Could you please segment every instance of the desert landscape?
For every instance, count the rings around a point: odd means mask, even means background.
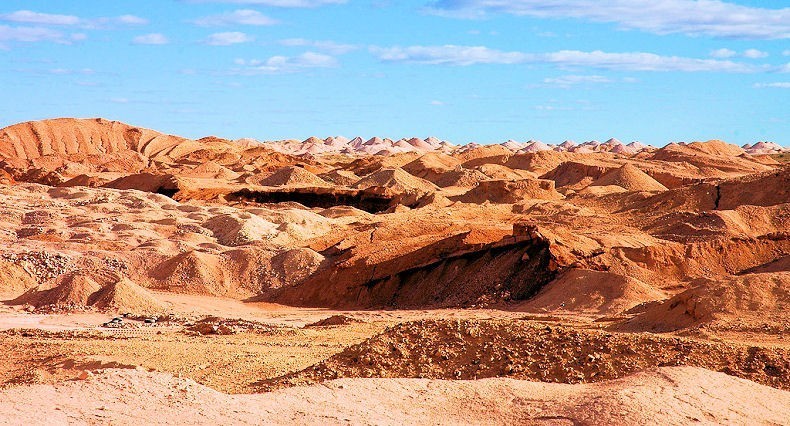
[[[0,423],[21,424],[345,424],[789,424],[790,398],[790,166],[787,149],[770,141],[738,146],[717,140],[652,146],[618,141],[548,144],[536,141],[457,145],[435,138],[317,138],[277,141],[209,137],[190,139],[100,118],[60,118],[14,124],[0,130],[0,341],[5,355],[0,362]]]

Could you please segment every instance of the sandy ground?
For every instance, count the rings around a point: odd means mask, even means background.
[[[506,379],[489,379],[474,381],[449,381],[414,379],[341,379],[318,385],[292,388],[259,395],[227,395],[183,379],[164,374],[124,370],[107,370],[83,380],[56,384],[13,388],[0,392],[4,410],[0,412],[0,422],[7,424],[110,424],[124,425],[149,424],[393,424],[605,424],[616,425],[639,424],[786,424],[790,393],[702,369],[677,367],[663,368],[600,384],[568,385],[538,383]]]

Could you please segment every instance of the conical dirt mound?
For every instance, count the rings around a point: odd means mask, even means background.
[[[157,282],[157,287],[173,292],[208,294],[217,295],[226,295],[229,290],[229,285],[224,273],[219,256],[195,251],[188,251],[167,260],[154,270],[151,275]]]
[[[328,183],[316,175],[301,167],[293,166],[288,166],[280,169],[260,181],[260,185],[267,186],[329,186]]]
[[[88,276],[75,274],[68,277],[59,285],[50,289],[44,289],[36,288],[16,299],[16,303],[24,303],[39,307],[52,305],[61,306],[89,306],[89,297],[101,289],[101,286],[95,281]]]
[[[110,309],[122,311],[130,311],[136,313],[157,313],[163,311],[163,307],[154,296],[154,295],[144,288],[125,278],[117,282],[106,286],[91,296],[89,300],[89,304],[101,309]]]
[[[666,191],[666,187],[636,167],[630,164],[626,164],[620,168],[611,171],[605,174],[593,182],[590,186],[605,186],[616,185],[631,191]]]
[[[431,192],[437,190],[437,186],[430,182],[412,175],[400,168],[384,168],[358,181],[353,187],[363,189],[373,187],[385,187],[400,192],[414,191],[425,192]]]
[[[208,161],[197,166],[193,169],[184,174],[187,177],[208,178],[226,180],[233,180],[238,178],[239,174],[213,161]]]

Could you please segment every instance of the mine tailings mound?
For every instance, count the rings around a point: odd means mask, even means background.
[[[324,269],[298,286],[286,288],[274,298],[277,302],[305,306],[320,306],[351,309],[383,307],[411,308],[438,307],[468,307],[477,305],[528,299],[556,276],[558,266],[550,251],[550,243],[536,232],[525,230],[493,243],[465,243],[467,232],[452,236],[396,258],[372,265],[366,263],[367,257],[351,262],[347,262],[349,253],[330,248],[322,253],[332,262],[330,267]]]
[[[659,304],[651,306],[644,312],[623,324],[615,326],[617,330],[636,331],[654,331],[663,332],[707,324],[716,325],[724,324],[761,329],[767,323],[780,323],[787,320],[787,314],[790,307],[790,272],[748,274],[713,280],[702,278],[692,282],[692,287]]]
[[[307,369],[279,378],[258,382],[262,389],[351,377],[458,379],[468,380],[495,377],[502,377],[564,383],[595,382],[622,377],[651,367],[682,365],[701,367],[744,378],[780,389],[790,389],[790,354],[786,348],[760,347],[685,339],[648,334],[614,333],[598,330],[583,330],[559,326],[550,326],[529,321],[425,320],[398,324]]]

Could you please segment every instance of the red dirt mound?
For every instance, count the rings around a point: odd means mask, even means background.
[[[589,160],[591,161],[568,161],[564,162],[549,172],[541,176],[542,179],[549,179],[554,181],[557,187],[563,187],[567,186],[577,190],[585,187],[606,174],[621,167],[620,164],[608,162],[603,160],[599,161]]]
[[[144,288],[125,278],[117,282],[107,285],[92,295],[89,300],[89,304],[98,308],[111,310],[126,311],[136,313],[161,313],[164,309],[163,305],[156,299],[154,295]]]
[[[364,189],[375,187],[385,187],[397,192],[407,192],[411,191],[426,192],[436,191],[438,187],[430,182],[412,175],[400,168],[382,169],[362,179],[355,184],[353,188]]]
[[[733,209],[740,205],[770,206],[790,202],[790,166],[786,166],[780,169],[768,172],[729,180],[719,184],[719,199],[717,209]]]
[[[228,295],[230,289],[229,278],[225,275],[225,270],[222,266],[222,259],[216,255],[194,251],[189,251],[173,257],[167,260],[153,270],[150,275],[155,281],[155,287],[174,292],[196,294]]]
[[[530,179],[523,179],[514,181],[500,180],[485,180],[480,182],[477,186],[458,198],[458,200],[467,203],[475,203],[479,204],[488,201],[495,203],[513,204],[528,199],[536,199],[553,200],[562,199],[563,196],[555,190],[553,181],[548,180]]]
[[[642,303],[664,299],[666,295],[662,292],[634,278],[607,272],[577,269],[571,269],[544,287],[536,296],[520,306],[520,309],[537,312],[555,311],[559,310],[581,312],[591,312],[602,315],[612,315],[620,313]]]
[[[635,166],[630,164],[626,164],[620,168],[610,171],[594,181],[590,186],[603,186],[616,185],[631,191],[664,191],[668,189],[663,185],[645,173]]]
[[[693,287],[655,306],[651,307],[643,313],[621,325],[616,329],[654,331],[659,332],[676,330],[705,324],[712,325],[728,324],[732,326],[744,325],[761,327],[764,323],[783,324],[787,326],[790,321],[787,314],[790,304],[790,272],[777,272],[736,276],[713,280],[701,279],[694,282]]]
[[[106,179],[104,179],[99,177],[82,174],[75,177],[67,181],[60,185],[66,187],[80,186],[93,187],[100,187],[110,182]]]
[[[476,169],[468,169],[459,166],[458,168],[446,172],[437,178],[434,182],[440,187],[444,188],[453,186],[462,187],[474,187],[481,181],[490,179],[489,176]]]
[[[666,365],[687,365],[726,371],[730,374],[783,389],[790,388],[788,349],[770,348],[694,341],[641,333],[630,334],[542,325],[523,321],[479,321],[435,320],[402,323],[304,370],[261,383],[272,387],[348,377],[373,377],[400,378],[413,377],[469,380],[493,377],[506,377],[564,383],[596,382],[619,377],[648,368]]]
[[[455,168],[460,164],[459,160],[449,155],[437,152],[430,152],[415,160],[402,166],[403,170],[417,177],[425,179],[435,183],[441,175]]]
[[[307,325],[304,327],[324,327],[345,325],[362,322],[361,320],[351,317],[345,315],[337,314],[323,319]]]
[[[202,178],[207,178],[223,180],[234,180],[238,178],[239,174],[213,161],[208,161],[197,166],[184,174],[184,176]]]
[[[89,305],[89,297],[101,289],[100,285],[90,277],[80,274],[73,274],[66,279],[58,286],[49,290],[40,291],[35,293],[31,299],[25,301],[25,302],[37,307],[49,305],[68,306],[85,306]]]
[[[169,174],[142,173],[127,176],[114,180],[103,185],[102,187],[118,189],[133,189],[148,192],[162,193],[172,195],[180,190],[182,184],[176,176]]]
[[[306,186],[310,187],[321,186],[330,186],[327,182],[304,168],[296,166],[288,166],[280,169],[261,180],[257,183],[263,186]]]
[[[355,174],[354,172],[341,169],[336,169],[329,172],[319,175],[319,177],[325,181],[341,186],[351,186],[360,180],[360,177]]]
[[[720,140],[710,140],[706,142],[693,142],[687,145],[688,147],[710,155],[736,157],[744,154],[746,152],[741,148],[736,145],[727,143]]]
[[[33,275],[28,272],[20,266],[0,259],[0,294],[7,295],[16,296],[34,287],[37,283]]]

